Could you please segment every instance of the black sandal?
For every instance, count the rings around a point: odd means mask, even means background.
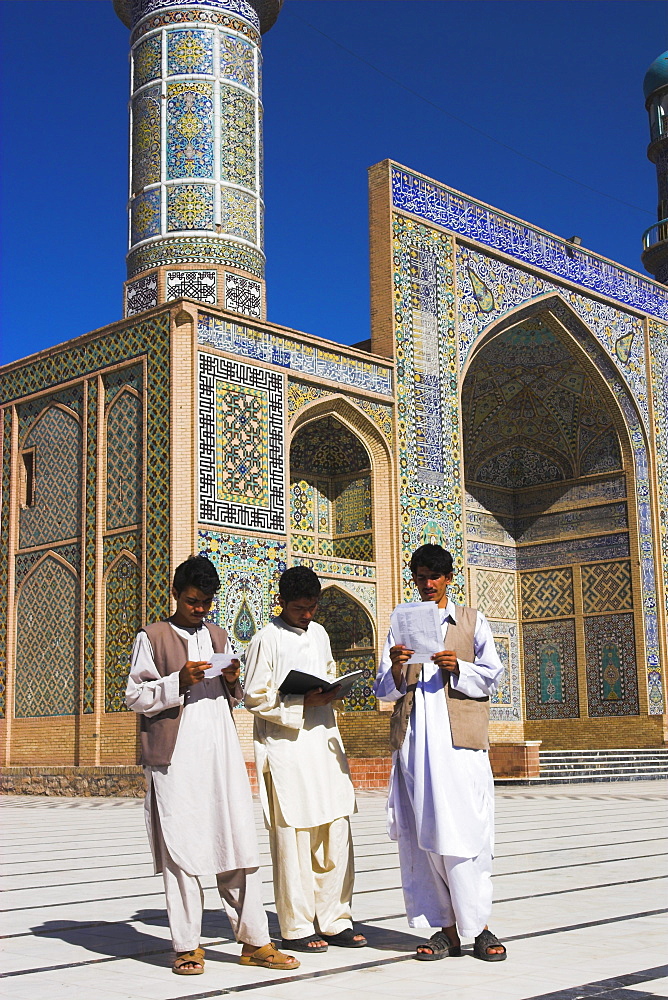
[[[357,948],[366,946],[368,942],[364,936],[359,934],[352,928],[347,928],[342,931],[333,935],[322,934],[322,939],[326,941],[331,945],[349,948]],[[361,937],[361,940],[355,940],[356,937]]]
[[[417,951],[415,956],[417,960],[426,961],[431,961],[440,960],[446,957],[461,957],[462,954],[460,945],[452,945],[447,936],[443,931],[438,931],[427,941],[421,943],[416,947],[421,948],[430,948],[432,952],[421,952]]]
[[[484,929],[474,940],[473,954],[478,959],[489,962],[504,961],[507,956],[506,948],[489,929]],[[503,953],[494,952],[490,954],[487,950],[490,947],[503,947]]]
[[[318,953],[325,952],[328,947],[327,943],[313,946],[313,943],[325,940],[324,935],[312,934],[312,935],[296,939],[290,939],[282,938],[281,947],[293,951],[312,953]]]

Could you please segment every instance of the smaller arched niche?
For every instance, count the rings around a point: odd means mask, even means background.
[[[141,624],[141,582],[137,562],[129,554],[123,553],[113,564],[106,575],[105,584],[105,712],[110,713],[126,711],[125,696],[133,643]]]
[[[322,590],[316,619],[328,633],[339,676],[357,670],[363,670],[363,677],[356,685],[350,698],[344,700],[344,711],[367,711],[376,709],[376,699],[372,692],[376,669],[373,624],[365,609],[342,589],[336,586],[329,586]]]
[[[365,561],[373,561],[371,458],[364,445],[348,428],[333,416],[326,416],[307,424],[294,435],[290,451],[291,486],[290,491],[292,548],[295,553],[338,559]]]

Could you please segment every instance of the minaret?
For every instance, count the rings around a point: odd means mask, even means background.
[[[653,62],[646,73],[644,81],[644,93],[650,121],[650,142],[647,152],[648,158],[656,165],[658,193],[657,222],[643,234],[643,246],[642,261],[646,269],[660,282],[668,285],[668,50]]]
[[[126,317],[179,297],[189,297],[258,318],[265,318],[262,167],[261,34],[269,30],[278,16],[283,0],[113,0],[117,15],[131,30],[131,56],[129,238],[125,292]]]

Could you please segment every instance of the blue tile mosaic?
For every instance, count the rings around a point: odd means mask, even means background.
[[[663,319],[668,319],[668,289],[628,270],[492,209],[476,200],[402,169],[392,168],[392,199],[395,208],[418,216],[426,221],[448,229],[462,236],[470,238],[562,278]]]

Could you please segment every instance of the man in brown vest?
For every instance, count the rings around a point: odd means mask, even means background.
[[[145,815],[156,873],[162,872],[175,960],[171,969],[178,975],[198,975],[204,971],[204,951],[200,945],[203,899],[200,876],[216,875],[217,888],[237,941],[242,943],[241,964],[293,971],[300,962],[278,951],[270,941],[267,920],[261,898],[261,883],[251,794],[246,769],[231,712],[244,696],[239,683],[239,661],[233,658],[218,676],[212,676],[210,659],[214,653],[231,654],[227,632],[206,620],[220,582],[214,566],[205,556],[192,556],[175,570],[172,592],[177,607],[170,619],[145,626],[138,635],[133,650],[125,704],[140,715],[141,760],[147,781]]]
[[[494,826],[493,780],[488,758],[489,702],[503,671],[486,618],[474,609],[455,605],[446,594],[453,577],[452,555],[439,545],[427,544],[415,550],[409,568],[422,601],[433,601],[439,607],[444,648],[425,663],[409,663],[413,651],[397,643],[390,629],[374,688],[379,699],[396,702],[390,726],[394,754],[388,801],[388,833],[398,844],[403,889],[410,926],[441,928],[427,941],[417,946],[416,959],[429,961],[461,955],[460,936],[474,939],[474,955],[485,961],[503,961],[507,950],[487,928],[492,902],[491,873]]]

